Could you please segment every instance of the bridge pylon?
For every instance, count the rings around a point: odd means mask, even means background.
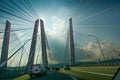
[[[46,37],[44,28],[44,24],[43,20],[40,19],[40,23],[41,33],[41,40],[42,52],[42,61],[45,66],[48,67],[48,61],[47,57],[46,44]]]
[[[70,39],[69,44],[69,48],[70,52],[69,50],[70,54],[70,65],[74,65],[75,63],[75,55],[74,46],[74,42],[73,29],[72,18],[70,18],[69,21],[69,41]]]
[[[1,58],[0,63],[4,62],[6,59],[7,61],[8,55],[9,43],[10,37],[11,23],[8,21],[6,21],[5,30],[3,40],[3,42],[1,54]],[[6,68],[7,66],[7,62],[1,67]]]
[[[32,65],[34,64],[34,60],[36,47],[37,40],[38,28],[39,24],[39,20],[38,18],[35,22],[33,34],[32,39],[30,50],[28,60],[27,66],[28,68]]]

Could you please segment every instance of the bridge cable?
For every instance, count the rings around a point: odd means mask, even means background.
[[[22,5],[24,5],[26,9],[32,14],[31,16],[36,19],[35,15],[33,13],[30,9],[30,7],[24,2],[26,1],[22,2],[24,0],[18,0],[20,1]],[[24,3],[25,3],[26,4],[24,4]],[[30,14],[29,13],[29,15],[30,15]]]
[[[6,59],[8,60],[3,61],[0,65],[0,67],[4,66],[5,63],[17,53],[22,47],[26,45],[28,41],[19,48],[8,58]]]
[[[10,2],[13,4],[17,7],[22,10],[20,11],[14,7],[12,7],[11,5],[7,4],[6,2],[2,1],[2,3],[4,3],[5,4],[5,6],[3,6],[1,5],[4,9],[7,9],[8,11],[13,11],[16,14],[20,16],[24,16],[24,19],[26,16],[28,16],[28,13],[24,10],[15,3]],[[9,9],[6,6],[10,7],[11,9]],[[22,15],[18,14],[18,12],[21,13]],[[20,12],[23,11],[24,13]],[[16,13],[17,10],[17,13]],[[13,9],[11,10],[11,9]],[[26,13],[24,14],[24,13]],[[28,17],[26,19],[27,19]],[[30,18],[29,19],[30,19]]]
[[[35,17],[39,17],[40,16],[36,13],[35,9],[34,9],[29,1],[30,0],[24,0],[31,10],[32,12],[33,10],[33,13],[37,16]]]
[[[18,43],[14,48],[9,51],[9,54],[19,45]],[[17,38],[18,39],[15,39],[9,43],[11,44],[17,40],[19,39]],[[26,36],[24,34],[20,37],[19,38],[23,38],[21,37]],[[27,36],[29,32],[27,32],[26,34]],[[20,40],[19,43],[21,43]]]
[[[9,1],[21,10],[28,15],[30,14],[27,12],[18,5],[16,4],[18,3],[13,2],[15,1],[9,0]],[[32,18],[34,19],[33,16]]]
[[[10,18],[5,16],[1,16],[0,14],[0,18],[2,18],[12,20],[16,22],[24,24],[29,24],[27,23],[24,21],[23,21],[16,19]]]
[[[69,55],[66,55],[69,54],[69,34],[70,32],[69,32],[69,27],[67,32],[66,47],[65,47],[65,52],[64,52],[64,61],[66,61],[65,64],[67,64],[67,58],[69,58]],[[68,56],[68,57],[67,57]]]
[[[16,17],[23,20],[34,23],[34,22],[30,20],[23,17],[21,17],[17,15],[10,12],[3,9],[0,9],[0,11],[8,14]]]

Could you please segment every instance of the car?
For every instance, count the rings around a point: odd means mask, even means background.
[[[37,76],[41,76],[45,74],[46,74],[46,69],[44,65],[40,64],[33,64],[35,65],[31,65],[29,69],[29,74],[30,78],[33,78],[35,76],[36,77]]]
[[[55,71],[57,71],[61,69],[59,67],[55,67]]]
[[[55,67],[51,67],[50,70],[57,71],[61,69],[57,66],[53,66]]]
[[[70,70],[70,66],[69,65],[64,65],[66,66],[62,68],[65,70]]]

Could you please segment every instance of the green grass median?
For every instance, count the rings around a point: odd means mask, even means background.
[[[118,68],[118,66],[101,66],[97,67],[93,66],[95,67],[71,67],[71,70],[63,70],[63,69],[59,72],[66,74],[71,75],[75,77],[76,77],[81,80],[81,78],[84,80],[111,80],[113,76]]]

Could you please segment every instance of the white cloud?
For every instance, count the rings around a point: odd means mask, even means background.
[[[20,31],[16,31],[18,32],[15,32],[18,38],[19,38],[24,34]]]
[[[4,39],[0,39],[0,46],[2,44],[3,40]]]
[[[27,35],[26,34],[20,31],[19,31],[15,32],[15,33],[20,42],[24,43],[25,40],[29,38],[25,36]]]
[[[109,41],[104,41],[106,40],[102,41],[101,42],[102,45],[101,46],[104,50],[104,48],[108,48],[112,46],[111,45]]]
[[[98,43],[93,42],[89,42],[87,46],[85,47],[80,47],[80,49],[83,53],[88,54],[95,58],[96,56],[96,58],[100,57],[98,58],[102,57],[102,54],[99,47]],[[112,49],[109,47],[112,47],[111,43],[108,41],[103,40],[105,41],[100,41],[100,44],[103,52],[105,56],[113,55],[114,53]]]
[[[51,21],[52,19],[52,26],[51,24],[52,27],[51,28],[47,28],[47,32],[50,37],[54,39],[56,39],[60,41],[64,41],[66,37],[65,38],[67,26],[66,28],[65,24],[65,20],[63,20],[55,16],[52,16]]]
[[[54,58],[53,60],[53,55],[52,51],[47,49],[47,55],[48,61],[50,64],[54,64],[58,63]]]

